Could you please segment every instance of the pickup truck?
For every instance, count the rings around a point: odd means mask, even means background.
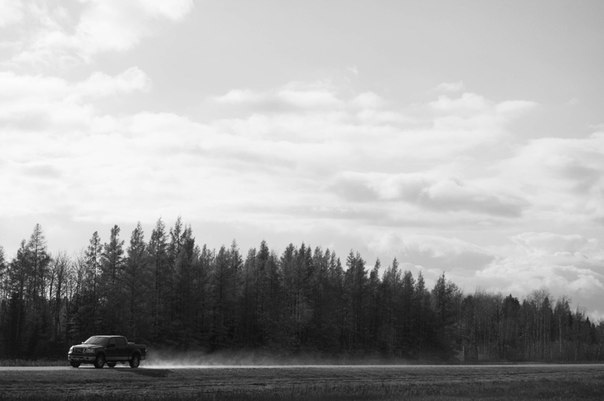
[[[68,355],[68,360],[71,366],[75,368],[79,367],[83,363],[89,363],[93,364],[95,368],[102,368],[106,363],[108,367],[113,368],[118,362],[123,363],[129,363],[131,368],[137,368],[142,360],[146,358],[146,345],[136,344],[127,341],[126,337],[118,335],[97,335],[89,338],[81,344],[72,346],[69,350]]]

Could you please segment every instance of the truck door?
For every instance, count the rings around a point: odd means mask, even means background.
[[[111,337],[113,338],[109,338],[106,348],[105,354],[107,362],[108,361],[115,361],[119,359],[118,350],[115,337]]]
[[[128,347],[127,340],[123,337],[117,337],[115,338],[116,344],[116,349],[117,355],[121,361],[127,360],[130,357]]]

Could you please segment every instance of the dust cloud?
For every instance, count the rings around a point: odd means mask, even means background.
[[[328,357],[309,354],[282,355],[264,351],[224,351],[220,352],[184,351],[180,350],[176,351],[168,349],[159,349],[155,350],[149,350],[147,358],[141,367],[152,368],[177,369],[200,368],[261,368],[284,367],[307,367],[318,366],[322,367],[335,366],[341,367],[346,366],[396,366],[417,364],[418,362],[411,363],[399,359],[393,360],[380,357]]]

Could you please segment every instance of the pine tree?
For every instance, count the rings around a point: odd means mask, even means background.
[[[99,311],[102,327],[109,332],[118,332],[119,328],[123,327],[124,321],[123,310],[119,307],[125,302],[124,273],[124,241],[119,239],[120,228],[116,225],[110,230],[110,238],[109,242],[104,244],[100,259],[100,270],[98,280],[98,291],[101,310]]]
[[[461,292],[455,284],[445,278],[444,272],[437,281],[432,291],[432,306],[435,313],[436,344],[447,356],[451,357],[456,350],[460,347],[459,340],[460,335],[458,323],[461,310]]]
[[[51,259],[46,247],[46,241],[40,225],[36,224],[33,232],[27,245],[27,261],[29,265],[27,269],[30,280],[28,297],[33,301],[36,308],[41,307],[41,301],[45,295],[45,288],[49,274],[49,266]]]
[[[168,304],[169,296],[169,292],[173,285],[172,285],[169,262],[167,237],[163,221],[159,218],[152,232],[148,246],[149,264],[152,276],[152,289],[153,289],[151,310],[152,322],[152,326],[150,338],[158,342],[167,330],[167,324],[170,318],[170,309]]]
[[[129,338],[136,339],[146,335],[150,328],[145,318],[147,307],[149,275],[147,268],[147,246],[144,240],[144,233],[140,221],[132,232],[127,250],[127,255],[125,263],[125,269],[123,273],[123,291],[126,309],[125,318],[125,333]]]
[[[429,350],[434,342],[434,314],[431,305],[430,293],[428,291],[426,287],[422,272],[420,270],[416,283],[414,294],[415,294],[414,301],[414,322],[416,326],[414,330],[416,341],[415,352],[420,355]]]
[[[355,254],[351,251],[347,259],[347,270],[345,274],[345,288],[347,297],[347,307],[346,311],[347,319],[347,346],[350,351],[362,350],[366,347],[367,333],[367,316],[365,306],[368,300],[367,281],[368,283],[365,267],[365,262],[358,253]]]
[[[195,286],[199,282],[196,270],[197,258],[197,250],[190,226],[183,229],[179,219],[173,231],[171,232],[172,240],[170,246],[171,252],[178,252],[174,254],[174,270],[175,284],[173,305],[174,311],[173,329],[175,330],[175,337],[180,343],[183,348],[186,349],[195,344],[196,310],[199,306],[199,298]]]
[[[52,341],[56,342],[64,342],[68,340],[65,335],[67,304],[68,297],[67,290],[70,261],[65,253],[59,253],[52,263],[51,268],[51,281],[49,293],[49,298],[53,319]]]
[[[8,286],[9,285],[8,264],[6,260],[4,248],[0,245],[0,300],[7,299],[9,295],[9,291]]]

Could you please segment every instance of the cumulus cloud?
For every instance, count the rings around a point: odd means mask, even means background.
[[[20,22],[23,17],[23,5],[21,2],[9,0],[0,0],[0,28],[4,26]]]
[[[135,67],[113,76],[97,72],[77,84],[58,78],[5,73],[1,76],[7,84],[0,120],[11,129],[37,132],[40,147],[25,151],[27,144],[9,130],[3,134],[20,160],[8,158],[10,164],[37,159],[42,163],[54,163],[62,177],[76,165],[88,166],[69,176],[64,186],[79,189],[86,198],[99,200],[97,206],[85,201],[75,209],[87,209],[82,215],[93,216],[104,207],[124,211],[128,196],[168,201],[177,193],[223,209],[229,202],[232,207],[260,211],[255,205],[270,205],[275,214],[293,219],[346,220],[387,227],[405,224],[435,224],[429,214],[448,212],[464,212],[463,220],[475,216],[513,217],[521,214],[525,204],[511,192],[459,176],[424,172],[424,165],[438,163],[440,158],[455,158],[472,149],[479,141],[464,129],[452,133],[430,128],[423,111],[417,115],[393,109],[377,94],[372,92],[352,93],[341,91],[330,83],[290,83],[269,91],[233,90],[213,101],[228,109],[244,105],[253,107],[251,112],[203,123],[172,113],[141,112],[131,115],[105,115],[95,104],[95,99],[150,90],[150,79],[143,71]],[[120,194],[110,187],[117,181],[122,182],[118,188],[136,188],[138,183],[146,182],[145,192]],[[211,191],[205,195],[187,183],[192,181],[204,183]],[[262,108],[271,103],[281,104],[282,108],[265,113]],[[412,217],[408,214],[419,209],[429,213]],[[468,131],[485,127],[479,123]],[[378,213],[370,211],[376,207],[383,209]],[[391,203],[384,208],[376,203]],[[375,173],[387,169],[392,173]],[[411,169],[419,172],[400,172]]]
[[[523,208],[528,207],[527,202],[520,198],[502,191],[494,194],[491,189],[467,183],[458,178],[452,177],[445,177],[439,178],[428,175],[416,174],[377,174],[343,173],[338,176],[333,185],[334,191],[346,199],[354,201],[404,201],[428,209],[445,212],[456,211],[468,211],[508,217],[517,217],[521,215]]]
[[[464,90],[465,88],[463,81],[459,81],[455,82],[444,82],[438,85],[435,89],[435,91],[440,92],[458,92]]]
[[[542,212],[559,221],[574,222],[580,220],[586,223],[604,216],[603,195],[604,189],[604,134],[597,132],[583,138],[535,138],[519,148],[513,156],[495,163],[494,167],[500,171],[501,182],[508,182],[523,191],[532,204]]]
[[[498,111],[499,104],[478,95],[466,94],[459,98],[440,99],[435,102],[441,106],[430,104],[405,108],[394,108],[372,91],[352,95],[328,82],[306,84],[295,82],[270,91],[254,91],[247,89],[236,89],[211,99],[214,104],[220,106],[228,117],[221,121],[223,128],[240,134],[301,142],[328,142],[347,151],[354,146],[355,156],[370,160],[378,156],[384,161],[379,164],[389,163],[392,169],[415,167],[424,169],[435,163],[466,157],[468,153],[480,150],[495,149],[500,142],[507,139],[506,123],[511,119],[507,111]],[[466,104],[466,98],[472,98],[469,103],[476,103],[476,107],[449,107],[448,103]]]
[[[110,76],[100,72],[95,72],[86,80],[76,85],[75,89],[69,92],[78,96],[89,96],[96,97],[107,96],[117,94],[126,94],[138,91],[146,91],[150,89],[151,81],[147,74],[137,67],[132,67],[115,76]]]
[[[117,75],[112,76],[99,72],[95,72],[87,79],[76,83],[72,83],[64,79],[50,76],[34,75],[22,75],[9,71],[0,72],[0,84],[4,90],[0,94],[0,101],[10,104],[26,99],[80,99],[84,97],[102,97],[117,94],[126,94],[135,91],[150,89],[150,79],[143,71],[136,67],[132,67]]]
[[[393,233],[379,236],[369,244],[378,254],[394,254],[400,262],[431,270],[437,275],[443,272],[450,272],[454,271],[458,274],[471,274],[477,269],[482,268],[494,260],[495,256],[489,251],[469,242],[453,237],[446,237],[430,235],[401,235]]]
[[[247,89],[235,89],[230,91],[223,95],[215,97],[214,100],[220,104],[229,105],[244,106],[253,111],[270,112],[297,111],[308,109],[309,110],[331,110],[340,108],[343,104],[336,94],[332,85],[327,82],[306,83],[300,82],[291,82],[275,90],[262,92],[257,92]]]
[[[452,114],[456,117],[467,118],[467,117],[474,118],[478,115],[487,115],[501,123],[506,123],[537,107],[537,103],[532,101],[522,100],[512,100],[495,103],[478,94],[466,92],[457,97],[451,97],[447,95],[440,95],[437,100],[430,102],[430,106],[434,111],[442,113]]]
[[[457,179],[452,179],[442,180],[422,190],[418,195],[418,201],[420,205],[433,209],[440,210],[465,210],[510,217],[520,217],[523,208],[528,205],[524,200],[504,193],[496,194],[491,194],[486,190],[476,186],[468,185]]]
[[[464,93],[458,98],[450,98],[449,96],[443,95],[439,96],[437,100],[430,103],[430,106],[437,111],[462,113],[473,112],[479,112],[485,110],[489,107],[489,102],[482,96],[472,93]]]
[[[356,106],[360,108],[365,110],[369,109],[370,110],[377,109],[381,108],[385,106],[385,101],[382,97],[377,94],[373,92],[363,92],[358,95],[352,99],[351,103]]]
[[[0,73],[0,87],[4,88],[0,95],[0,125],[12,129],[30,131],[57,132],[68,127],[89,127],[95,115],[94,108],[90,101],[110,96],[148,90],[150,86],[150,79],[143,71],[136,67],[132,67],[114,77],[98,72],[94,73],[88,78],[82,81],[73,83],[61,78],[36,75],[22,75],[9,71]]]
[[[11,17],[4,17],[1,21],[26,24],[24,37],[16,43],[17,50],[12,59],[13,64],[25,63],[37,65],[46,65],[50,63],[69,64],[81,62],[90,62],[96,54],[111,51],[123,51],[133,48],[144,38],[153,34],[155,24],[161,20],[177,21],[186,16],[193,7],[193,2],[189,0],[164,1],[118,0],[103,1],[95,0],[88,0],[78,3],[55,4],[51,3],[32,3],[9,9]]]
[[[516,243],[520,245],[529,252],[534,253],[542,253],[555,256],[560,255],[575,255],[579,254],[587,257],[587,254],[594,254],[598,249],[598,242],[594,239],[589,239],[577,234],[571,234],[567,235],[561,234],[556,234],[549,232],[526,232],[513,237],[512,240]]]
[[[601,295],[604,288],[604,249],[600,240],[577,234],[559,234],[548,232],[524,232],[511,238],[513,245],[502,250],[501,254],[485,267],[476,272],[475,280],[486,289],[496,289],[502,292],[510,292],[518,296],[525,296],[537,289],[547,288],[555,297],[571,296],[574,305],[585,308],[596,314],[602,314]]]

